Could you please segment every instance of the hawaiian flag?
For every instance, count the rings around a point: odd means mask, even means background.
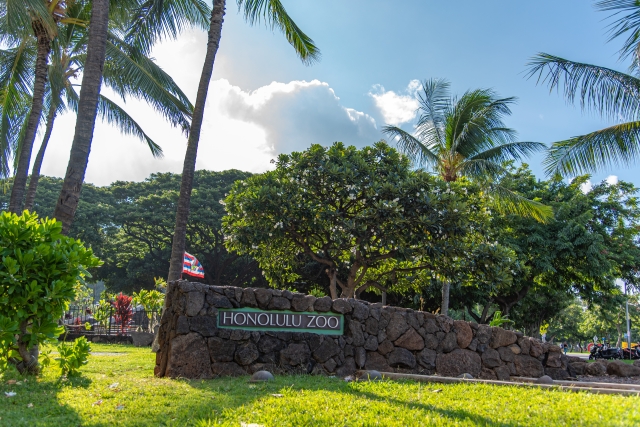
[[[204,271],[202,266],[195,256],[192,255],[185,252],[184,256],[183,265],[183,273],[197,277],[204,278]]]

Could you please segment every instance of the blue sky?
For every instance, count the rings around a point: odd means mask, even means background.
[[[205,119],[197,167],[219,170],[233,167],[257,172],[270,168],[268,160],[280,152],[305,149],[311,143],[329,144],[336,140],[361,146],[383,138],[378,129],[391,120],[411,130],[411,81],[437,77],[449,79],[454,93],[476,88],[494,88],[500,95],[520,98],[506,124],[518,131],[521,139],[547,143],[592,131],[611,124],[570,105],[559,95],[525,77],[526,63],[536,52],[545,52],[575,60],[625,70],[627,65],[617,61],[617,51],[622,41],[607,42],[605,13],[596,11],[591,1],[575,0],[525,2],[502,0],[469,1],[283,0],[288,12],[322,50],[322,60],[312,66],[302,65],[282,35],[262,26],[250,27],[238,13],[234,1],[229,1]],[[139,142],[123,137],[105,125],[98,126],[87,175],[88,181],[103,185],[118,179],[142,180],[153,171],[181,172],[185,138],[142,104],[130,100],[124,105],[165,149],[165,159],[154,161]],[[154,56],[194,101],[206,42],[205,33],[195,30],[184,33],[179,40],[162,42],[154,51]],[[44,161],[44,173],[63,176],[72,133],[73,117],[64,117],[68,125],[54,132],[53,141],[57,153]],[[601,180],[612,174],[640,185],[639,167],[596,173],[593,180]],[[536,173],[542,178],[541,156],[528,161]]]

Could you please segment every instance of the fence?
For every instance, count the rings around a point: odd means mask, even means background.
[[[62,318],[60,319],[59,324],[64,326],[67,332],[71,334],[92,335],[121,336],[129,336],[131,332],[141,331],[144,332],[154,332],[154,328],[159,324],[160,316],[160,311],[156,311],[148,312],[141,308],[133,308],[127,312],[119,313],[114,306],[96,315],[94,306],[87,307],[72,307],[66,311]]]

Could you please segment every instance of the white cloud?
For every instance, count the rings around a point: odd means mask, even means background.
[[[393,91],[386,91],[382,85],[375,85],[369,94],[373,99],[376,106],[379,110],[387,125],[398,125],[412,121],[415,117],[419,104],[415,97],[416,92],[420,87],[420,82],[417,80],[411,80],[406,89],[400,94]]]
[[[211,90],[215,95],[211,99],[218,99],[216,108],[222,114],[230,118],[253,124],[265,130],[265,144],[274,155],[304,149],[315,143],[329,145],[335,141],[341,141],[346,144],[360,146],[371,144],[381,138],[374,119],[365,113],[342,106],[340,100],[326,82],[315,81],[294,81],[287,83],[279,83],[275,82],[251,92],[247,92],[236,86],[232,86],[227,80],[221,79],[213,83]]]
[[[606,182],[610,185],[616,185],[618,182],[618,177],[615,175],[611,175],[606,178]]]
[[[211,82],[198,152],[197,169],[221,170],[233,168],[255,172],[262,172],[270,167],[269,161],[280,153],[304,150],[314,143],[329,145],[338,140],[350,145],[365,146],[382,138],[372,117],[362,112],[345,107],[328,84],[315,80],[310,82],[294,81],[287,83],[274,82],[250,92],[232,85],[225,78]],[[161,159],[153,159],[145,145],[133,138],[123,136],[114,128],[102,123],[97,123],[85,181],[105,186],[116,180],[142,180],[154,172],[181,172],[186,146],[186,137],[178,130],[167,124],[144,103],[129,99],[125,108],[164,150],[165,156]],[[47,175],[64,176],[75,125],[75,115],[68,114],[58,118],[41,172]]]
[[[591,191],[593,186],[590,180],[587,180],[587,181],[580,185],[580,190],[585,194],[586,194]]]
[[[216,57],[213,79],[210,86],[198,151],[196,169],[223,170],[233,168],[254,172],[263,172],[271,167],[269,161],[280,153],[306,149],[313,143],[329,145],[336,141],[359,146],[369,145],[382,138],[374,119],[365,113],[344,106],[329,84],[317,80],[309,81],[273,82],[251,91],[231,84],[224,76],[236,76],[239,71],[229,65],[236,52],[223,46]],[[186,136],[168,124],[145,103],[129,99],[125,103],[119,102],[154,140],[163,147],[165,155],[163,159],[154,159],[146,146],[136,139],[124,136],[111,126],[97,122],[85,181],[104,186],[116,180],[142,180],[155,172],[181,172],[186,148]],[[166,40],[155,48],[152,55],[163,69],[171,76],[194,103],[205,54],[206,35],[203,31],[185,31],[176,41]],[[75,115],[65,114],[57,119],[42,169],[43,174],[64,177],[75,126]],[[109,95],[109,91],[103,88],[103,93]],[[256,70],[244,70],[252,74]]]

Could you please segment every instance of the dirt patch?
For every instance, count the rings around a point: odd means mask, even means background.
[[[621,377],[606,375],[602,376],[598,376],[578,375],[577,377],[579,381],[584,382],[601,382],[606,383],[629,384],[640,385],[640,377]]]

